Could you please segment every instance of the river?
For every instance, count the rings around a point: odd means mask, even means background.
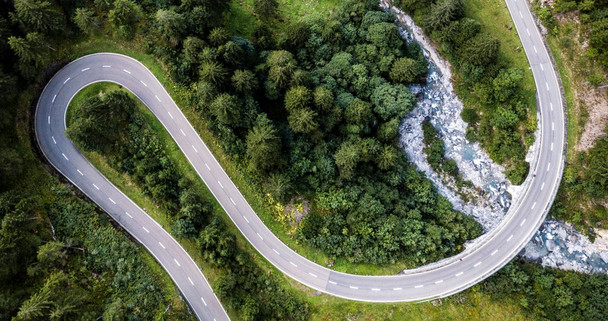
[[[390,7],[387,0],[383,0],[379,3],[384,9],[392,11],[397,17],[396,22],[406,42],[415,41],[422,47],[429,64],[426,84],[410,86],[410,90],[419,98],[418,106],[404,117],[400,130],[400,144],[412,163],[434,183],[440,194],[448,198],[456,209],[475,218],[483,227],[486,232],[497,226],[505,216],[513,199],[517,199],[520,187],[511,184],[504,174],[504,168],[492,161],[479,144],[468,141],[465,136],[467,124],[459,117],[464,105],[455,94],[451,80],[451,65],[441,57],[432,43],[405,13],[394,7]],[[547,219],[530,242],[519,255],[523,259],[535,262],[547,267],[557,268],[587,273],[608,273],[608,235],[593,243],[569,224],[555,219]],[[455,161],[464,179],[470,181],[475,188],[461,188],[449,177],[443,177],[431,168],[422,149],[423,143],[422,121],[428,118],[444,142],[447,157]],[[537,146],[533,145],[528,153],[527,160],[533,159]]]

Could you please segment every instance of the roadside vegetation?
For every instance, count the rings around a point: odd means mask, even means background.
[[[608,97],[605,89],[597,88],[607,83],[606,72],[608,68],[605,57],[605,39],[603,40],[606,4],[602,2],[557,1],[554,5],[548,6],[535,2],[533,6],[538,16],[547,30],[547,41],[552,50],[559,69],[565,92],[568,116],[568,139],[567,162],[559,193],[551,211],[551,215],[572,223],[581,231],[587,234],[593,239],[597,228],[606,229],[608,225],[608,210],[606,206],[608,198],[608,143],[606,123],[608,119]]]

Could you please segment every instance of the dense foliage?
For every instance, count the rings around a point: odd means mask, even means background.
[[[97,213],[93,205],[73,197],[65,188],[56,186],[48,199],[43,199],[38,195],[29,195],[25,192],[11,191],[0,194],[0,258],[3,263],[0,267],[0,320],[37,320],[131,320],[152,319],[160,316],[186,320],[192,317],[186,309],[165,309],[170,305],[151,270],[138,253],[143,250],[134,245]]]
[[[303,221],[298,235],[302,240],[335,256],[343,256],[354,262],[382,263],[405,259],[416,265],[454,253],[465,240],[479,235],[480,229],[474,221],[453,210],[449,202],[437,194],[432,184],[413,168],[395,144],[401,117],[414,108],[416,100],[404,84],[423,80],[426,67],[421,51],[417,45],[406,45],[400,36],[392,15],[379,11],[375,2],[354,1],[342,7],[329,18],[315,17],[286,29],[284,34],[276,34],[261,26],[256,30],[253,42],[226,35],[222,28],[212,29],[206,37],[199,34],[185,35],[177,42],[165,43],[151,49],[170,65],[176,78],[192,85],[196,93],[192,98],[226,152],[248,170],[250,177],[275,199],[286,201],[297,195],[305,195],[315,201],[316,207]]]
[[[524,76],[524,71],[500,64],[498,57],[500,41],[483,30],[479,22],[466,16],[462,0],[436,0],[431,2],[415,0],[399,0],[394,3],[413,15],[428,34],[439,43],[441,52],[445,54],[457,71],[456,87],[458,91],[467,95],[472,100],[463,111],[463,120],[469,123],[467,130],[467,139],[474,141],[479,141],[493,160],[507,168],[507,175],[513,184],[521,184],[527,175],[529,166],[525,161],[526,147],[532,144],[536,127],[533,116],[529,112],[526,99],[527,93],[521,88],[521,82]]]
[[[37,160],[26,146],[27,134],[22,131],[27,127],[26,112],[17,110],[19,92],[28,95],[24,79],[33,79],[48,62],[54,40],[70,34],[62,8],[54,2],[46,1],[18,0],[4,3],[0,8],[0,263],[0,320],[149,320],[159,318],[190,320],[191,316],[184,305],[173,306],[165,288],[142,255],[141,250],[109,224],[89,203],[79,200],[42,170]]]
[[[608,210],[604,205],[604,201],[608,195],[608,137],[599,137],[594,146],[587,151],[580,154],[576,163],[567,165],[564,172],[558,196],[552,207],[551,214],[559,218],[567,220],[573,223],[582,231],[588,234],[592,237],[594,236],[593,228],[605,228],[608,223]]]
[[[296,194],[306,194],[320,204],[304,224],[310,243],[322,242],[319,232],[351,253],[355,247],[366,251],[356,259],[386,258],[396,237],[408,234],[405,227],[425,225],[424,231],[409,234],[435,239],[438,232],[448,235],[460,225],[447,222],[453,214],[460,218],[433,190],[432,185],[409,166],[391,144],[400,120],[390,115],[407,110],[394,103],[400,100],[409,102],[413,99],[399,84],[419,81],[425,71],[417,49],[382,42],[383,36],[395,36],[390,17],[378,12],[370,13],[365,28],[362,23],[374,3],[349,3],[329,21],[298,23],[276,34],[263,25],[257,26],[251,42],[226,34],[220,19],[229,2],[212,0],[105,1],[83,2],[36,0],[17,0],[0,8],[0,221],[0,320],[19,319],[120,320],[191,319],[185,310],[166,309],[169,303],[139,249],[113,228],[91,204],[78,200],[46,175],[41,180],[37,163],[18,136],[15,122],[27,128],[14,112],[18,92],[38,75],[40,68],[56,58],[54,49],[66,41],[73,41],[79,33],[94,34],[109,23],[118,38],[145,40],[149,49],[166,62],[173,79],[193,88],[192,102],[203,111],[212,111],[212,128],[226,150],[276,198],[285,200]],[[85,134],[76,140],[111,157],[113,167],[127,174],[171,216],[173,235],[194,240],[204,257],[218,267],[227,265],[217,290],[224,303],[239,311],[241,319],[308,319],[309,307],[283,290],[271,275],[264,274],[236,244],[235,238],[189,181],[183,179],[155,136],[130,107],[134,104],[120,91],[88,101],[81,107],[89,112],[74,116]],[[482,285],[498,301],[515,298],[533,316],[555,320],[572,319],[597,320],[606,319],[606,277],[545,270],[537,266],[513,264]],[[262,21],[273,21],[277,14],[275,0],[254,0],[255,12]],[[429,23],[434,26],[463,15],[458,9],[442,7]],[[346,244],[360,235],[379,241],[383,249],[368,249],[362,245]],[[362,211],[349,213],[363,202],[355,198],[368,196],[373,204],[361,223]],[[337,183],[314,186],[314,178],[329,169]],[[88,117],[117,117],[113,133]],[[583,183],[593,172],[584,173],[571,179],[585,190],[603,182]],[[465,110],[463,117],[471,123],[484,122],[479,110]],[[352,52],[347,43],[353,36],[366,45]],[[105,115],[99,104],[119,107],[117,115]],[[602,169],[603,148],[589,152],[599,161],[597,169]],[[342,229],[334,229],[329,217],[335,216]],[[405,177],[406,191],[394,191]],[[326,57],[318,66],[311,53]],[[383,87],[361,97],[358,92]],[[143,139],[137,143],[125,138],[131,135]],[[332,73],[331,78],[319,79],[318,74]],[[407,248],[418,246],[405,237]],[[433,254],[419,254],[417,258],[433,258]],[[390,205],[398,197],[406,203]],[[334,157],[341,149],[340,165]],[[373,29],[378,38],[367,36]],[[43,185],[44,193],[32,186]],[[379,54],[378,47],[390,48]],[[437,209],[444,214],[429,214]],[[138,153],[126,153],[128,147]],[[86,136],[97,131],[98,137]]]
[[[511,263],[481,284],[484,290],[492,295],[493,299],[500,301],[510,298],[518,301],[522,308],[533,316],[535,320],[604,320],[608,314],[608,277],[604,274],[585,275],[572,272],[543,268],[535,264],[517,263]]]
[[[286,201],[297,195],[305,195],[315,202],[314,212],[303,221],[299,235],[301,239],[334,255],[344,256],[355,262],[390,262],[407,258],[413,266],[457,252],[458,245],[480,234],[480,229],[473,220],[453,210],[448,201],[438,195],[431,183],[413,169],[395,143],[400,118],[415,107],[416,100],[404,84],[423,80],[426,67],[420,49],[415,45],[406,46],[391,16],[378,10],[376,1],[350,1],[328,19],[319,16],[293,25],[280,32],[271,31],[261,23],[250,40],[230,36],[224,29],[222,15],[229,6],[226,1],[160,1],[154,2],[118,0],[112,2],[98,1],[86,6],[65,3],[64,11],[84,34],[94,33],[102,23],[110,24],[117,37],[124,39],[141,38],[151,52],[165,63],[173,79],[193,88],[192,100],[227,153],[246,169],[253,179],[277,200]],[[9,38],[8,45],[18,58],[18,68],[24,77],[33,77],[37,69],[49,62],[57,36],[70,30],[58,8],[45,1],[18,0],[10,19],[19,19],[20,32]],[[147,168],[130,167],[133,159],[121,159],[119,166],[142,182],[146,193],[155,196],[173,194],[165,200],[167,208],[177,209],[177,183],[163,161],[154,158],[154,147],[146,147],[143,153],[132,157],[146,158]],[[96,130],[95,119],[108,116],[96,109],[100,101],[92,102],[78,124],[84,132]],[[255,8],[261,19],[272,19],[276,3],[272,1],[256,1]],[[86,148],[106,143],[115,135],[117,128],[107,128],[104,134],[81,142]],[[152,170],[168,172],[147,176]],[[124,126],[120,121],[112,126]]]
[[[608,69],[608,1],[602,0],[557,0],[553,6],[554,11],[559,13],[563,12],[576,11],[580,13],[580,21],[588,30],[589,47],[587,50],[587,56],[596,61],[606,70]],[[544,8],[538,12],[544,23],[547,23],[549,28],[555,27],[555,21],[552,16],[550,8]]]
[[[114,90],[99,96],[88,97],[75,111],[72,122],[69,126],[68,134],[83,150],[103,153],[111,166],[121,172],[129,175],[148,196],[164,209],[169,216],[172,224],[171,233],[180,239],[189,238],[195,241],[205,260],[221,270],[222,277],[216,286],[218,295],[233,309],[239,311],[242,320],[263,320],[274,319],[305,320],[309,312],[306,304],[290,295],[278,285],[277,281],[258,267],[244,250],[238,248],[235,235],[231,234],[217,213],[213,211],[210,202],[202,199],[198,190],[178,171],[176,166],[166,153],[165,148],[156,134],[142,114],[136,111],[136,102],[126,91]],[[101,124],[92,120],[102,114],[106,121]],[[105,122],[114,122],[115,126],[104,126]],[[105,140],[110,134],[113,138]]]

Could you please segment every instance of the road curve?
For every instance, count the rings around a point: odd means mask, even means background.
[[[97,82],[113,82],[127,88],[152,110],[165,126],[182,128],[187,136],[179,141],[182,147],[193,138],[198,136],[192,127],[186,122],[184,117],[163,87],[150,71],[139,62],[126,56],[108,53],[100,53],[86,56],[71,62],[54,75],[44,89],[38,101],[35,117],[35,128],[37,140],[41,150],[51,164],[85,194],[105,211],[148,250],[168,273],[199,319],[204,320],[230,320],[199,268],[177,241],[139,207],[110,182],[91,164],[65,135],[65,117],[68,105],[76,93],[88,85]],[[175,113],[175,121],[170,113]]]
[[[181,246],[143,211],[95,169],[65,135],[65,115],[69,102],[78,91],[91,83],[103,81],[118,83],[136,95],[155,115],[171,135],[196,171],[245,238],[274,266],[296,281],[328,294],[348,299],[373,302],[419,301],[448,296],[474,285],[507,264],[528,242],[541,224],[554,198],[561,178],[565,137],[565,122],[558,79],[525,0],[506,0],[507,4],[519,33],[536,82],[540,122],[540,151],[531,166],[529,181],[519,200],[514,204],[500,226],[489,232],[477,246],[439,264],[407,271],[405,275],[375,276],[353,275],[334,271],[312,262],[293,251],[280,241],[262,222],[227,175],[182,113],[152,73],[139,62],[126,56],[108,53],[93,54],[73,61],[58,72],[45,87],[38,102],[35,119],[35,127],[38,144],[50,163],[118,222],[150,251],[167,271],[200,319],[209,320],[229,319],[201,272]]]

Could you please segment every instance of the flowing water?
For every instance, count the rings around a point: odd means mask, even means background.
[[[409,88],[419,99],[418,106],[404,118],[400,131],[400,143],[411,162],[433,182],[441,194],[448,198],[457,210],[474,217],[483,227],[486,232],[499,224],[506,214],[513,199],[518,197],[518,186],[512,186],[504,174],[504,168],[492,161],[477,143],[471,143],[465,138],[466,125],[459,116],[463,106],[453,90],[449,63],[441,58],[436,50],[408,15],[393,7],[389,9],[398,16],[396,22],[400,29],[403,37],[408,41],[416,41],[423,49],[430,66],[425,85],[414,85]],[[546,266],[588,273],[608,273],[608,255],[605,248],[591,242],[567,223],[555,220],[546,220],[520,255],[525,258]],[[436,173],[428,163],[422,149],[423,143],[422,121],[428,118],[444,142],[447,157],[456,161],[463,178],[471,182],[474,188],[459,188],[454,180]],[[527,159],[533,159],[536,146],[532,146]],[[387,0],[383,0],[379,2],[385,10],[389,10]]]

